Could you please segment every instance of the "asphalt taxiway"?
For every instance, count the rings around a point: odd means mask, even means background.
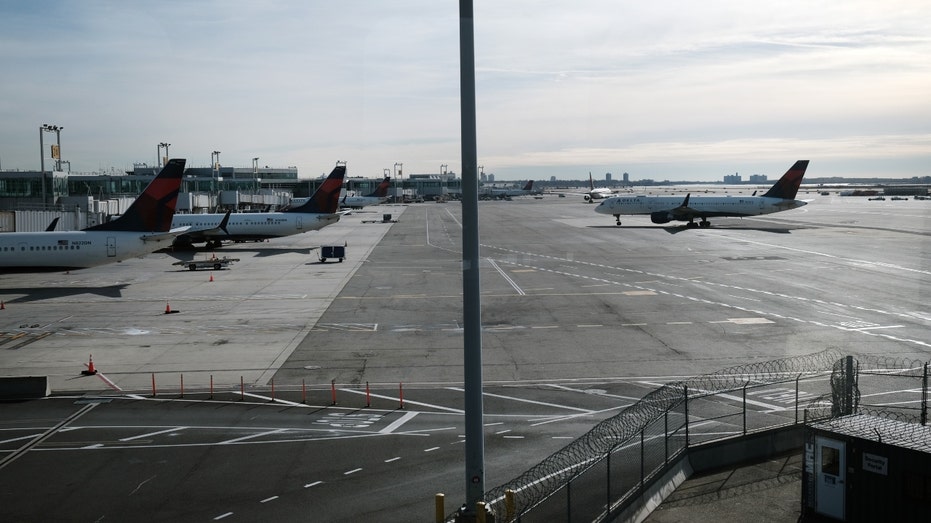
[[[164,253],[80,272],[0,276],[1,373],[50,376],[54,398],[2,406],[0,502],[15,520],[247,521],[256,519],[350,521],[369,519],[389,521],[430,520],[436,491],[446,493],[450,512],[463,494],[461,267],[461,215],[457,203],[426,203],[350,215],[321,231],[259,244],[233,244],[219,251],[242,260],[224,271],[180,271]],[[870,201],[812,194],[808,207],[753,219],[717,219],[709,229],[657,226],[646,217],[626,217],[621,228],[583,203],[555,197],[481,203],[483,337],[486,425],[486,488],[505,482],[664,382],[728,367],[830,349],[926,360],[929,350],[927,298],[931,205],[922,201]],[[347,243],[347,261],[320,263],[313,249],[321,245]],[[91,354],[99,374],[81,376]],[[383,213],[392,213],[396,222],[378,223]]]

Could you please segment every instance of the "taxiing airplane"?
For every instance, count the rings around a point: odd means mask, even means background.
[[[13,232],[0,234],[0,272],[37,272],[88,268],[141,256],[167,246],[180,231],[171,231],[171,225],[181,184],[185,159],[171,159],[123,215],[109,222],[76,231]],[[56,221],[48,229],[54,229]]]
[[[338,221],[339,196],[346,171],[346,164],[338,164],[321,185],[304,204],[279,212],[254,213],[194,214],[176,214],[172,223],[174,227],[189,227],[188,231],[178,236],[174,243],[175,247],[190,248],[193,244],[206,242],[208,247],[216,248],[221,246],[223,240],[242,241],[256,241],[292,235],[320,229]]]
[[[591,173],[590,174],[590,188],[589,192],[584,194],[584,198],[586,202],[593,203],[593,200],[597,199],[601,199],[610,197],[613,193],[611,189],[605,188],[595,188],[593,180]]]
[[[809,160],[798,160],[763,196],[698,196],[690,199],[690,193],[684,199],[672,196],[653,196],[639,195],[619,196],[606,199],[595,208],[597,213],[614,215],[617,226],[621,225],[620,215],[629,215],[650,214],[652,223],[663,224],[673,220],[686,221],[688,227],[710,227],[709,217],[740,217],[766,214],[784,211],[804,206],[807,202],[795,199],[798,190],[809,163]],[[696,218],[700,219],[699,223],[693,222]]]
[[[385,177],[372,193],[362,196],[344,196],[340,201],[340,207],[357,208],[362,208],[369,205],[375,205],[383,203],[387,200],[388,192],[390,185],[390,177]]]

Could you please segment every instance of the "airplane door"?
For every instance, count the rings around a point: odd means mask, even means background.
[[[846,465],[845,460],[845,443],[823,437],[817,435],[815,443],[816,512],[831,517],[841,520],[845,520],[845,493],[846,489],[845,478]]]
[[[296,228],[297,230],[301,230],[303,229],[302,224],[302,216],[298,215],[296,215]]]
[[[116,257],[116,252],[115,237],[107,237],[106,241],[107,255],[109,257]]]

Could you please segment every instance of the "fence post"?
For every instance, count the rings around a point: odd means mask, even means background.
[[[747,431],[747,397],[746,399],[747,392],[746,390],[749,384],[749,379],[745,384],[742,390],[742,400],[743,408],[742,406],[743,430],[743,435],[746,435]]]
[[[641,497],[643,494],[645,479],[645,451],[644,447],[645,441],[645,429],[642,429],[640,436],[640,493]]]
[[[688,386],[684,384],[684,403],[685,425],[685,448],[687,449],[689,446],[689,424],[688,401]]]
[[[505,522],[510,523],[514,519],[515,511],[515,492],[511,489],[507,489],[505,492],[505,509],[506,507]]]
[[[853,358],[849,354],[845,359],[845,371],[846,377],[844,395],[845,407],[843,411],[843,415],[849,415],[853,413],[853,391],[854,387],[853,364]]]
[[[927,421],[927,410],[928,388],[928,372],[929,364],[926,362],[923,367],[922,387],[921,408],[921,424],[922,426],[926,425]]]
[[[612,502],[611,493],[611,455],[613,451],[613,448],[608,451],[607,456],[607,467],[606,482],[606,514],[610,514],[611,506]]]
[[[184,396],[184,383],[183,374],[180,374],[180,397],[183,398]]]
[[[571,490],[572,478],[566,482],[567,500],[566,506],[567,508],[567,515],[566,522],[571,523],[572,510],[571,509]]]
[[[209,398],[212,399],[213,399],[214,393],[214,387],[213,376],[211,373],[210,378],[210,394]]]
[[[799,423],[798,422],[799,404],[799,383],[801,374],[796,376],[795,385],[795,424]]]
[[[669,441],[668,424],[668,415],[669,409],[664,410],[664,464],[668,465],[669,457],[668,446]]]

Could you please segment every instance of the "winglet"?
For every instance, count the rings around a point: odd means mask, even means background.
[[[346,171],[346,164],[338,162],[336,166],[333,170],[311,197],[301,206],[289,209],[283,212],[292,213],[311,213],[332,214],[337,212],[339,208],[339,197],[344,178]]]
[[[798,190],[810,160],[798,160],[762,197],[768,197],[786,199],[790,200],[795,199]]]
[[[186,159],[170,159],[163,169],[149,184],[140,196],[134,201],[123,215],[112,221],[87,228],[83,230],[134,231],[143,232],[165,232],[170,230],[180,188]]]

